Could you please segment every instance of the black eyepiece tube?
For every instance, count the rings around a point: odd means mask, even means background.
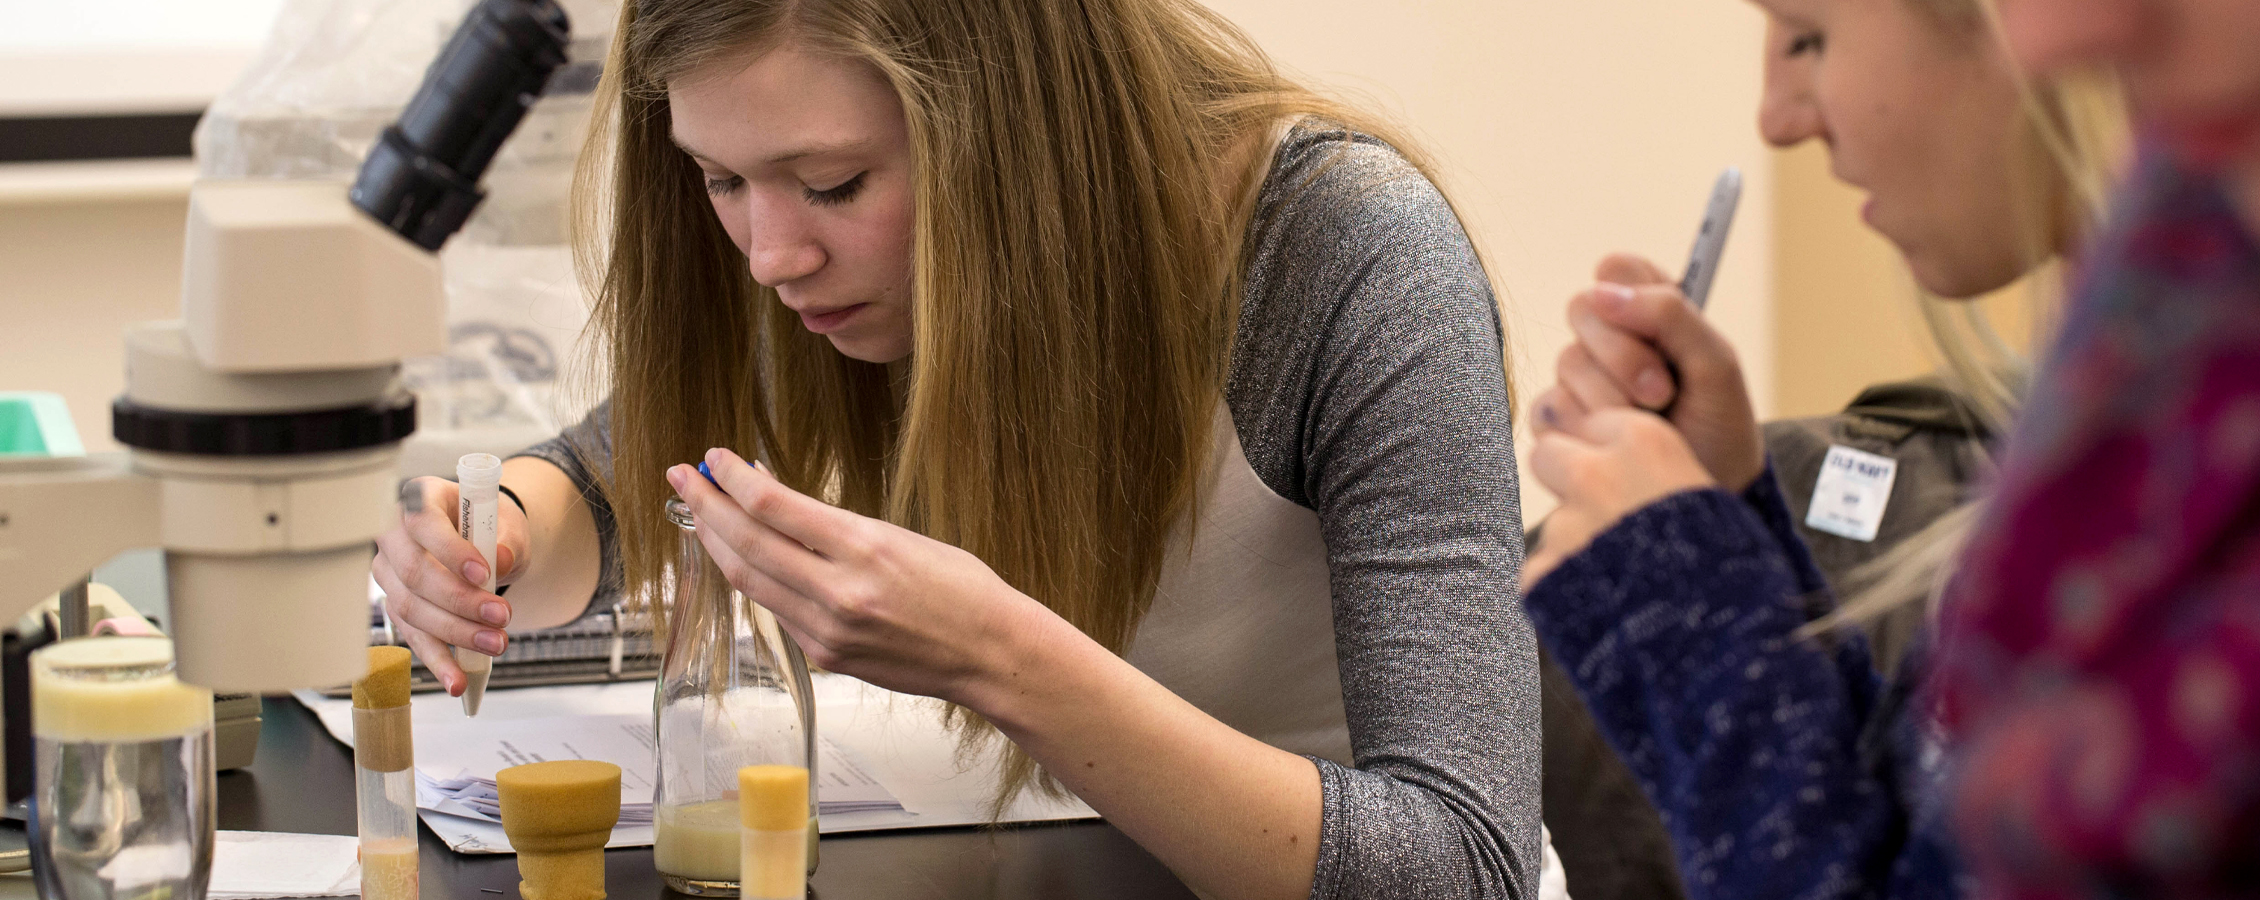
[[[411,241],[434,252],[460,227],[484,197],[477,183],[499,148],[541,93],[552,72],[566,61],[569,21],[555,0],[482,0],[465,18],[426,73],[423,82],[395,124],[385,129],[349,193],[354,205]]]

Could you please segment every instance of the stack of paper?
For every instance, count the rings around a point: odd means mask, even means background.
[[[995,821],[988,811],[997,789],[995,759],[984,753],[966,753],[935,700],[888,692],[843,675],[820,673],[813,678],[821,739],[817,771],[823,834],[889,829],[941,827],[1086,818],[1096,815],[1079,801],[1026,791]],[[501,767],[546,759],[600,759],[623,765],[623,803],[646,803],[651,797],[650,731],[653,685],[648,681],[490,690],[479,718],[465,719],[459,701],[442,693],[419,694],[411,701],[418,762],[437,781],[471,774],[490,779]],[[452,850],[461,853],[510,853],[512,848],[492,815],[459,798],[437,798],[421,810],[423,820]],[[351,746],[353,717],[351,702],[303,690],[294,695],[318,716],[332,737]],[[654,826],[620,823],[608,847],[650,846]],[[442,799],[458,804],[446,811],[430,808]]]
[[[419,735],[420,757],[417,769],[418,807],[435,812],[500,822],[500,808],[494,774],[509,766],[559,759],[591,759],[614,763],[622,768],[620,828],[652,825],[656,762],[651,719],[644,715],[556,717],[515,720],[502,729],[469,719],[431,729],[440,733]],[[820,814],[903,810],[903,806],[879,781],[828,738],[820,737],[816,772]]]

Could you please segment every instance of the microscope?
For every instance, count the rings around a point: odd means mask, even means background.
[[[125,334],[127,386],[113,406],[113,437],[129,451],[80,457],[0,460],[0,621],[11,620],[124,549],[162,547],[179,678],[224,693],[275,693],[343,684],[361,675],[368,638],[368,572],[376,539],[397,517],[396,458],[416,423],[415,398],[400,385],[402,359],[444,351],[446,304],[436,252],[483,199],[478,179],[566,56],[569,24],[556,0],[481,0],[452,35],[396,123],[385,130],[354,182],[202,179],[191,188],[185,243],[182,319],[136,324]]]

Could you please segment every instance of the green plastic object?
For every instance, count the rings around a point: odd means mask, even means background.
[[[85,451],[66,405],[61,396],[50,392],[0,392],[0,456],[83,456]]]

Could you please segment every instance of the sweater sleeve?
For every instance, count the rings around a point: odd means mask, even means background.
[[[612,402],[608,399],[556,437],[513,454],[511,458],[530,457],[550,462],[564,472],[590,510],[597,533],[599,552],[599,576],[596,589],[580,617],[607,610],[620,599],[623,582],[622,571],[617,552],[617,523],[602,486],[602,480],[610,471],[612,456],[609,422]]]
[[[1822,579],[1802,551],[1770,471],[1740,499],[1716,490],[1677,494],[1630,515],[1534,588],[1525,601],[1541,640],[1562,663],[1607,735],[1663,814],[1692,898],[1850,898],[1920,890],[1924,880],[1893,887],[1911,818],[1895,787],[1893,761],[1873,754],[1880,685],[1859,637],[1800,639],[1795,633],[1812,618],[1811,598]]]
[[[1281,149],[1260,208],[1228,399],[1251,466],[1281,496],[1315,511],[1326,548],[1335,640],[1354,767],[1317,758],[1324,802],[1313,898],[1526,898],[1535,896],[1540,872],[1538,682],[1534,642],[1517,602],[1522,543],[1500,320],[1487,280],[1456,218],[1435,188],[1391,149],[1367,138],[1297,130]]]

